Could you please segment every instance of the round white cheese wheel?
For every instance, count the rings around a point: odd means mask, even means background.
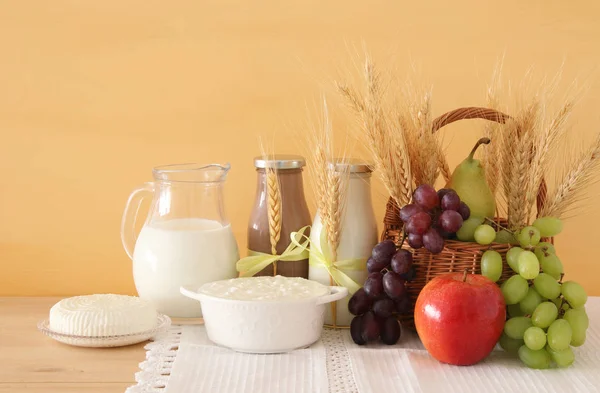
[[[157,323],[157,312],[150,303],[137,297],[111,294],[95,294],[97,295],[79,296],[64,299],[55,304],[51,309],[49,319],[50,329],[59,333],[89,337],[94,336],[112,336],[141,333],[155,328]]]
[[[267,276],[258,276],[260,277],[237,278],[213,282],[205,284],[200,288],[199,292],[210,296],[228,299],[255,301],[292,300],[311,298],[322,296],[328,293],[330,289],[318,282],[304,279],[299,277]]]

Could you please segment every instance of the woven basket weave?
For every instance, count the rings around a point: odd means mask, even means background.
[[[402,247],[413,251],[413,262],[416,272],[416,277],[411,282],[407,282],[406,286],[412,302],[411,312],[399,318],[405,327],[414,328],[413,310],[415,300],[426,283],[437,276],[455,272],[462,272],[466,269],[469,273],[480,274],[480,259],[483,252],[491,249],[500,253],[503,258],[503,272],[499,284],[514,274],[506,262],[505,256],[512,245],[494,243],[483,246],[473,242],[466,242],[451,240],[445,240],[445,246],[441,253],[435,255],[423,248],[414,250],[404,243]],[[433,120],[432,133],[447,125],[461,119],[484,119],[504,124],[510,117],[503,113],[488,108],[469,107],[453,110]],[[390,197],[386,206],[386,212],[384,218],[384,228],[381,238],[383,240],[392,240],[398,244],[401,237],[403,224],[399,215],[399,208],[396,202]],[[537,198],[537,211],[541,210],[546,198],[546,184],[542,180]],[[504,227],[508,224],[505,218],[496,218],[495,222]],[[547,241],[552,241],[552,239],[543,239]]]

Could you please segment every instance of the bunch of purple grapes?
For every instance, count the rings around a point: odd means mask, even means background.
[[[413,192],[413,202],[401,208],[400,217],[403,222],[409,245],[414,249],[424,247],[433,254],[439,254],[444,249],[444,239],[452,238],[461,227],[464,221],[470,217],[470,208],[462,201],[454,190],[445,188],[437,191],[429,185],[421,185]]]
[[[351,323],[351,337],[356,344],[361,345],[380,339],[384,344],[393,345],[398,341],[401,333],[400,326],[396,314],[408,314],[411,310],[411,302],[404,282],[414,279],[415,273],[412,254],[409,250],[398,249],[393,241],[387,240],[376,245],[372,251],[372,255],[367,262],[367,268],[369,275],[362,288],[357,291],[349,300],[348,309],[355,316]]]

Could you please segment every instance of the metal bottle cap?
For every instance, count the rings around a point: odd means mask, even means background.
[[[269,155],[265,157],[261,156],[254,158],[254,164],[256,168],[262,168],[285,169],[296,169],[304,167],[306,164],[305,158],[299,155],[284,155],[276,154],[274,155]]]

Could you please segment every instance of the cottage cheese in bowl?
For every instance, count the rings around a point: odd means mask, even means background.
[[[329,288],[316,281],[312,281],[297,277],[286,277],[280,276],[270,277],[267,276],[263,277],[258,277],[238,278],[207,283],[200,288],[199,293],[210,296],[225,299],[248,301],[279,301],[296,300],[320,297],[329,293]]]
[[[347,296],[348,292],[346,288],[333,286],[328,287],[318,282],[295,277],[265,276],[229,279],[205,284],[198,290],[184,287],[180,288],[183,295],[200,301],[208,338],[217,344],[240,352],[259,353],[279,353],[307,347],[319,339],[323,326],[326,305]]]

